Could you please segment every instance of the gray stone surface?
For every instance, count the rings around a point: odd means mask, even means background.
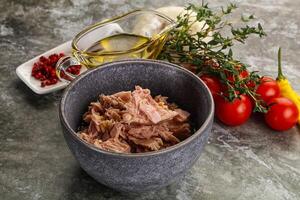
[[[155,8],[166,5],[184,5],[188,1],[176,0],[151,0],[131,1],[127,0],[83,1],[78,0],[60,1],[12,1],[0,0],[0,103],[0,199],[179,199],[183,200],[192,199],[268,199],[272,200],[291,199],[300,199],[300,138],[299,129],[295,128],[283,133],[276,133],[266,127],[262,121],[261,116],[255,116],[246,124],[240,127],[232,128],[226,127],[216,122],[213,129],[213,133],[200,159],[180,184],[170,186],[162,190],[150,192],[139,196],[127,195],[115,192],[99,184],[87,175],[73,158],[64,141],[58,119],[58,104],[62,92],[41,96],[35,95],[16,76],[15,69],[18,65],[35,56],[73,37],[79,29],[93,22],[137,8]],[[262,40],[250,39],[246,46],[237,46],[237,54],[242,60],[251,64],[263,74],[276,75],[276,52],[278,46],[282,46],[285,71],[296,89],[300,92],[300,67],[298,62],[300,57],[300,1],[290,0],[247,0],[238,2],[241,11],[245,13],[255,13],[265,27],[269,37]],[[209,1],[212,6],[224,5],[224,1],[220,0]]]

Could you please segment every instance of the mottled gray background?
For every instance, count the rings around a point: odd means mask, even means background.
[[[79,0],[52,1],[24,0],[14,1],[0,0],[0,126],[0,199],[139,199],[179,199],[183,200],[194,199],[268,199],[272,200],[291,199],[300,199],[300,136],[298,127],[282,134],[273,132],[260,122],[263,118],[259,116],[255,116],[246,124],[240,127],[231,128],[215,123],[212,135],[203,155],[183,181],[176,185],[169,186],[163,190],[135,196],[117,193],[97,183],[80,168],[67,148],[61,133],[58,117],[57,107],[61,96],[61,92],[40,96],[35,94],[23,83],[16,77],[15,70],[18,65],[35,56],[59,44],[72,38],[80,29],[94,22],[123,13],[136,8],[155,8],[168,5],[184,5],[189,1],[175,0],[130,0],[83,1]],[[240,8],[240,12],[247,14],[254,13],[259,19],[268,34],[267,38],[260,40],[251,38],[247,44],[236,48],[237,56],[242,60],[252,65],[263,74],[276,75],[276,54],[278,46],[283,46],[283,61],[284,69],[296,89],[300,92],[300,0],[246,0],[237,2]],[[212,7],[227,4],[221,0],[209,1]]]

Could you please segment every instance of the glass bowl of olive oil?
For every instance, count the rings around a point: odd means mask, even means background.
[[[57,64],[56,69],[57,76],[62,80],[71,80],[75,78],[75,76],[67,72],[67,68],[71,65],[80,64],[84,66],[88,69],[92,69],[101,66],[101,64],[118,60],[136,58],[154,59],[157,57],[166,41],[168,34],[176,25],[175,21],[168,17],[156,11],[148,10],[136,10],[123,15],[100,22],[86,28],[76,35],[72,42],[72,56],[68,56],[61,58]],[[60,76],[64,72],[64,79]]]

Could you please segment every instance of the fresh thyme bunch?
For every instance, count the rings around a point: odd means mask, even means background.
[[[259,84],[260,78],[257,72],[252,72],[245,76],[240,75],[247,70],[248,66],[233,57],[233,52],[231,48],[235,42],[245,43],[246,39],[251,35],[255,35],[262,37],[266,35],[261,25],[253,26],[246,24],[254,18],[253,14],[247,17],[242,16],[240,21],[244,27],[235,28],[233,23],[226,18],[238,7],[234,4],[230,4],[225,8],[222,7],[219,11],[214,11],[205,4],[203,2],[201,6],[196,6],[192,4],[185,8],[186,12],[184,14],[177,17],[177,28],[171,31],[170,36],[158,58],[162,59],[185,66],[197,74],[209,74],[217,77],[227,89],[221,95],[231,101],[243,94],[250,96],[255,101],[255,107],[254,111],[261,112],[266,112],[266,107],[263,102],[258,99],[253,85]],[[204,26],[197,32],[192,32],[191,27],[198,23]]]

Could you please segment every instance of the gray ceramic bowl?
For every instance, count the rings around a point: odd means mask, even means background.
[[[60,104],[60,117],[65,139],[71,151],[83,169],[91,176],[99,182],[107,186],[120,191],[135,192],[140,192],[160,188],[175,182],[183,177],[187,170],[191,168],[194,163],[198,159],[211,131],[213,120],[214,106],[211,94],[206,86],[199,78],[188,71],[178,66],[166,62],[150,60],[143,60],[139,59],[114,62],[105,64],[101,67],[83,74],[71,83],[65,91]],[[149,88],[154,95],[161,94],[169,97],[170,102],[174,102],[191,113],[191,118],[195,124],[197,131],[190,137],[176,145],[165,149],[153,152],[130,154],[121,154],[109,152],[98,149],[82,140],[77,136],[75,131],[79,125],[83,114],[87,109],[90,102],[96,100],[99,94],[111,94],[125,90],[133,90],[135,85],[139,85],[145,88]]]

